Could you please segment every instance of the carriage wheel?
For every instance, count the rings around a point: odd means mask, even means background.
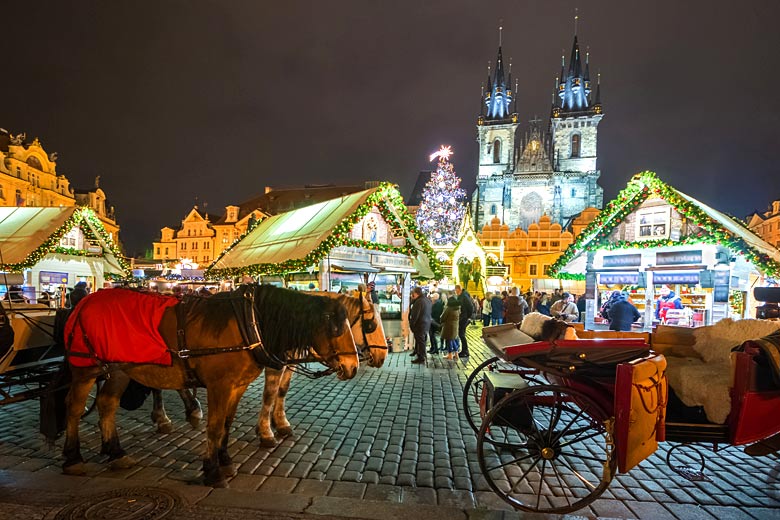
[[[539,385],[517,390],[503,399],[489,411],[479,431],[477,449],[480,468],[490,487],[504,500],[517,509],[533,512],[568,513],[586,506],[600,496],[608,486],[615,471],[616,461],[611,448],[607,446],[607,434],[603,423],[593,418],[606,416],[599,406],[584,393],[561,386]]]
[[[84,412],[82,415],[82,419],[90,414],[96,409],[97,403],[97,397],[104,383],[104,380],[97,380],[95,384],[89,393],[86,401],[85,406]]]
[[[482,422],[480,407],[480,400],[483,392],[484,382],[484,374],[488,372],[503,371],[510,372],[519,370],[517,365],[504,361],[497,357],[493,357],[480,364],[468,377],[464,386],[463,393],[463,407],[465,416],[469,424],[476,434],[478,433]],[[543,382],[535,378],[527,376],[523,378],[528,382],[534,384],[543,384]],[[518,377],[522,377],[518,373]]]

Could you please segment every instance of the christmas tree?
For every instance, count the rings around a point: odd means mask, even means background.
[[[466,210],[465,206],[462,201],[465,197],[465,192],[460,186],[461,179],[455,175],[453,165],[448,161],[453,152],[449,146],[442,146],[439,151],[431,155],[431,161],[438,158],[437,170],[431,174],[431,178],[424,188],[420,205],[416,215],[416,220],[421,231],[427,236],[433,245],[444,245],[455,242]]]

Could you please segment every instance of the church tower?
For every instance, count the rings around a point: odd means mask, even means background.
[[[561,75],[557,82],[557,96],[554,96],[550,123],[550,131],[552,135],[554,170],[566,179],[566,187],[556,185],[556,207],[554,211],[563,220],[574,215],[586,207],[601,207],[603,203],[603,189],[597,184],[600,173],[597,167],[597,138],[598,126],[603,116],[600,94],[600,77],[593,96],[589,68],[589,55],[586,54],[583,66],[578,39],[575,33],[568,69],[562,56]]]
[[[516,93],[512,91],[511,78],[511,67],[506,77],[501,45],[499,47],[495,70],[492,77],[489,70],[487,81],[487,87],[483,92],[480,103],[481,108],[477,123],[479,150],[479,168],[477,178],[477,188],[472,199],[472,208],[476,229],[497,215],[503,221],[504,212],[511,206],[511,193],[507,193],[505,186],[505,176],[512,176],[515,163],[515,135],[518,125]]]

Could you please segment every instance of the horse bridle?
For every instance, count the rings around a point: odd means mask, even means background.
[[[334,360],[338,360],[342,356],[353,356],[352,352],[336,352],[331,343],[327,357],[322,357],[312,348],[309,349],[309,355],[303,358],[288,360],[283,364],[288,365],[296,365],[295,372],[303,375],[309,378],[314,379],[326,376],[334,373],[338,371],[329,364]],[[327,368],[323,370],[314,370],[307,367],[303,364],[315,362],[325,365]],[[339,329],[329,331],[331,338],[339,337],[345,333],[340,326]],[[335,314],[332,312],[326,312],[322,316],[330,323]],[[341,330],[341,333],[336,333]]]
[[[358,315],[350,326],[356,325],[358,319],[361,319],[361,331],[363,340],[363,344],[360,350],[361,360],[366,353],[370,356],[370,349],[376,349],[389,350],[389,346],[375,345],[370,345],[367,336],[367,334],[375,331],[377,327],[376,322],[376,308],[374,308],[374,320],[368,320],[365,318],[364,301],[364,294],[362,289],[358,289],[359,295],[360,310]]]

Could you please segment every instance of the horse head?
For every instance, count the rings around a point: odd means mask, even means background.
[[[344,294],[329,292],[322,294],[335,299],[343,303],[347,311],[347,315],[356,344],[360,347],[361,361],[366,361],[370,367],[378,368],[382,366],[386,358],[388,350],[387,342],[380,315],[366,295],[355,297]]]
[[[326,298],[322,315],[322,327],[314,331],[312,348],[323,363],[336,370],[338,378],[342,380],[352,379],[356,374],[359,364],[359,358],[354,338],[347,317],[347,312],[343,304],[336,300]]]

